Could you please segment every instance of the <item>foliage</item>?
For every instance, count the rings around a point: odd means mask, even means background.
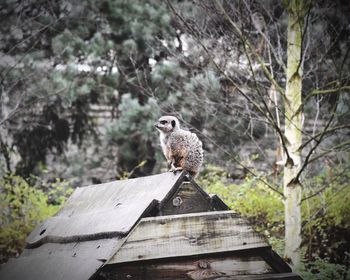
[[[308,258],[312,259],[316,256],[327,258],[331,261],[337,263],[344,263],[344,254],[350,251],[349,237],[350,227],[349,215],[350,213],[350,184],[349,186],[350,173],[349,162],[329,168],[326,168],[325,171],[314,177],[309,183],[309,189],[306,193],[306,197],[314,193],[318,194],[303,202],[304,238],[308,247],[307,254]],[[318,193],[318,189],[324,189],[323,191]],[[322,246],[317,245],[322,243]]]
[[[283,202],[281,197],[275,192],[267,187],[266,185],[256,178],[250,177],[246,177],[241,184],[230,183],[225,175],[227,175],[223,170],[217,167],[209,166],[203,173],[200,179],[200,184],[207,192],[216,194],[225,201],[225,202],[230,208],[248,218],[258,231],[262,232],[271,240],[271,244],[277,246],[274,248],[278,251],[281,251],[281,242],[277,239],[281,239],[283,235],[283,222],[284,218],[283,213]]]
[[[227,203],[230,208],[234,209],[247,217],[256,219],[257,224],[262,224],[275,231],[279,231],[279,225],[283,220],[283,201],[279,194],[270,189],[261,181],[248,175],[241,184],[229,183],[227,179],[222,180],[224,172],[218,168],[209,166],[200,180],[200,182],[208,192],[218,194]]]
[[[326,275],[337,275],[339,269],[344,272],[348,259],[343,257],[350,251],[349,236],[350,229],[349,218],[350,210],[349,201],[350,187],[348,183],[350,175],[347,163],[333,167],[331,173],[327,170],[307,181],[310,191],[315,192],[315,186],[326,189],[317,195],[303,202],[302,208],[303,226],[303,239],[305,259],[305,271],[310,275],[319,268],[320,278],[309,278],[313,279],[326,279]],[[283,255],[284,245],[284,227],[283,200],[279,195],[255,178],[248,176],[239,184],[230,182],[228,175],[223,169],[215,166],[207,166],[199,179],[199,183],[207,192],[216,194],[223,199],[228,206],[250,220],[256,229],[264,234],[272,246],[279,254]],[[329,279],[341,279],[335,277]],[[333,263],[338,263],[338,266]]]
[[[159,114],[158,108],[153,99],[149,99],[147,103],[142,106],[137,98],[132,98],[131,94],[124,94],[118,109],[121,113],[120,117],[107,128],[106,138],[109,145],[116,145],[119,147],[118,158],[118,173],[121,174],[130,170],[133,169],[130,175],[134,176],[138,176],[149,173],[153,170],[155,162],[154,158],[155,150],[152,144],[154,136],[154,121]],[[125,177],[124,175],[120,175],[117,177]],[[141,161],[143,164],[139,165]]]
[[[24,7],[17,1],[7,2],[2,13],[8,16],[8,20],[0,29],[1,34],[7,34],[1,45],[1,55],[6,57],[6,62],[0,65],[1,81],[4,85],[1,101],[0,122],[4,121],[4,132],[0,132],[0,140],[6,155],[6,165],[0,164],[0,175],[10,172],[15,172],[26,177],[32,174],[40,175],[40,164],[46,164],[49,157],[53,162],[63,158],[62,153],[69,145],[69,149],[75,145],[85,153],[93,145],[97,147],[104,141],[106,127],[95,119],[91,107],[104,108],[108,107],[106,114],[113,118],[119,105],[122,115],[127,115],[130,110],[122,96],[131,96],[134,101],[140,103],[136,113],[144,112],[144,117],[149,119],[150,123],[159,116],[157,109],[149,116],[147,104],[151,103],[144,89],[151,80],[150,75],[151,69],[148,64],[149,58],[165,56],[167,48],[171,48],[174,31],[170,24],[171,16],[165,4],[158,1],[138,1],[126,2],[122,0],[92,1],[82,3],[60,0],[53,5],[44,2],[39,8],[37,1],[28,0]],[[125,158],[125,163],[121,162],[116,172],[128,171],[135,161],[128,156],[133,150],[128,149],[121,158]],[[145,160],[153,162],[146,171],[151,172],[154,165],[154,151],[141,153],[139,162]],[[143,138],[134,138],[133,147],[144,144]],[[86,163],[93,166],[104,160],[94,159]],[[117,164],[112,158],[108,165]],[[20,66],[16,65],[17,60],[22,62]],[[130,122],[135,118],[128,118]],[[147,130],[150,134],[149,124]],[[148,140],[148,145],[153,149]],[[124,150],[120,149],[122,155]]]
[[[235,155],[267,180],[271,170],[276,171],[274,180],[279,181],[282,174],[273,169],[279,144],[274,129],[280,125],[283,134],[283,97],[277,93],[275,101],[270,81],[261,67],[265,65],[281,88],[285,86],[286,36],[287,19],[283,1],[220,1],[233,21],[239,24],[243,35],[242,39],[211,1],[105,0],[74,1],[68,0],[47,1],[27,0],[4,1],[0,14],[5,19],[0,26],[0,127],[0,179],[9,186],[21,186],[25,199],[17,203],[32,206],[28,219],[14,236],[29,229],[35,221],[43,219],[65,200],[65,182],[46,183],[56,177],[74,179],[77,185],[103,182],[113,179],[147,175],[161,171],[164,160],[160,152],[159,141],[152,124],[162,114],[175,114],[179,116],[184,127],[196,132],[203,142],[206,161],[217,166],[208,166],[200,179],[200,185],[223,198],[230,206],[251,220],[269,239],[275,250],[283,253],[283,206],[281,198],[256,178],[249,176],[229,158]],[[319,256],[333,262],[345,263],[342,257],[349,248],[349,172],[341,170],[340,166],[349,159],[344,151],[349,134],[349,16],[349,2],[308,1],[314,4],[306,17],[303,50],[303,111],[305,119],[303,135],[306,145],[304,151],[312,151],[310,162],[325,152],[332,164],[328,170],[323,170],[326,164],[319,160],[305,168],[302,178],[306,197],[326,188],[303,203],[302,215],[305,222],[303,235],[307,261],[323,265],[314,259]],[[9,172],[25,177],[32,176],[28,181],[6,177]],[[6,219],[15,225],[8,209],[4,210]],[[184,22],[172,12],[171,4],[182,17]],[[262,63],[249,53],[260,55]],[[4,188],[1,192],[3,198],[9,193]],[[250,42],[253,48],[247,50],[246,42]],[[21,246],[14,244],[14,252]],[[325,126],[330,131],[323,135]],[[254,14],[262,20],[257,23]],[[249,160],[254,153],[257,159]],[[310,148],[320,143],[316,150]]]
[[[55,214],[64,202],[71,191],[67,182],[58,180],[52,184],[51,190],[47,193],[30,185],[26,180],[19,176],[13,175],[9,175],[0,179],[0,210],[1,220],[0,225],[1,229],[0,236],[0,263],[4,262],[10,257],[17,256],[23,249],[25,244],[25,240],[27,236],[39,222]]]
[[[300,272],[301,276],[306,280],[322,280],[337,279],[350,280],[350,272],[348,266],[338,264],[330,263],[328,259],[315,258],[316,260],[307,264]]]

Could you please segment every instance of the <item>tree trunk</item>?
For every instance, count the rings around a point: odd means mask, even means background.
[[[294,269],[297,269],[300,263],[301,227],[301,202],[302,188],[297,176],[301,166],[301,152],[299,149],[302,143],[302,109],[301,105],[302,75],[302,63],[301,59],[302,44],[303,12],[303,0],[293,0],[288,3],[288,31],[287,54],[286,84],[285,99],[285,130],[286,148],[290,157],[287,161],[284,167],[284,176],[283,181],[285,200],[285,258],[289,260]]]

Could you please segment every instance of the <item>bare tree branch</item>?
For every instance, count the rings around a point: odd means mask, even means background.
[[[276,88],[285,99],[284,90],[273,77],[273,76],[270,72],[266,66],[266,64],[263,60],[261,56],[257,53],[255,49],[250,42],[245,36],[243,36],[242,32],[240,29],[227,13],[221,4],[218,0],[215,0],[215,3],[218,8],[223,15],[228,21],[233,28],[237,33],[239,36],[241,40],[252,53],[259,63],[259,64],[267,78],[273,83]]]
[[[329,134],[334,132],[338,130],[341,130],[346,128],[350,128],[350,125],[340,125],[342,126],[338,126],[327,129],[326,131],[322,131],[317,134],[313,136],[302,144],[299,148],[301,150],[305,148],[310,142],[314,141],[318,142],[320,141],[316,138],[319,137],[323,134]]]
[[[338,91],[349,90],[350,92],[350,85],[344,85],[346,86],[335,87],[337,88],[325,89],[314,89],[309,92],[306,96],[304,100],[304,103],[306,103],[312,96],[319,95],[336,94],[340,92]]]
[[[310,163],[317,160],[326,155],[332,152],[334,152],[334,151],[347,146],[350,145],[350,141],[346,141],[333,147],[312,158],[310,158],[309,163]]]
[[[202,133],[197,129],[195,129],[197,134],[199,134],[206,139],[216,147],[224,153],[229,156],[231,160],[235,162],[240,166],[243,168],[250,174],[263,183],[270,189],[272,190],[278,194],[282,197],[284,197],[283,193],[277,189],[265,180],[263,179],[257,174],[245,165],[238,160],[237,160],[233,154],[229,152],[221,146],[216,143],[212,138]],[[189,124],[185,122],[188,126]]]

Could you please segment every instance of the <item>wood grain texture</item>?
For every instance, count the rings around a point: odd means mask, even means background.
[[[19,258],[7,264],[0,272],[0,279],[50,279],[54,280],[67,279],[88,279],[93,276],[114,253],[119,249],[123,239],[140,218],[161,202],[165,198],[174,193],[187,173],[167,173],[140,178],[114,182],[86,187],[76,189],[64,206],[54,217],[50,218],[36,228],[27,239],[27,248]]]
[[[250,279],[248,278],[226,278],[246,273],[254,274],[269,273],[274,270],[285,271],[284,261],[264,249],[270,249],[261,236],[254,232],[247,222],[237,214],[230,211],[183,214],[184,213],[226,209],[226,205],[217,198],[212,198],[201,189],[185,172],[175,174],[168,172],[158,175],[85,187],[76,190],[59,213],[38,226],[27,239],[27,248],[19,258],[5,265],[0,271],[0,278],[5,280],[36,279],[50,279],[54,280],[73,279],[81,280],[94,278],[105,264],[109,267],[118,266],[118,278],[114,270],[109,279],[129,279],[131,271],[140,277],[131,279]],[[158,215],[163,214],[170,216],[142,218],[148,215]],[[254,255],[247,255],[246,249],[254,249]],[[300,279],[298,278],[255,278],[259,279]],[[275,266],[269,266],[268,262],[277,262]],[[262,249],[265,253],[259,254]]]
[[[165,261],[163,260],[159,262],[145,262],[120,265],[107,265],[102,272],[105,278],[110,280],[115,279],[151,279],[155,280],[160,279],[168,280],[173,279],[185,280],[198,279],[211,279],[214,277],[219,277],[249,274],[256,274],[271,273],[272,269],[266,263],[263,259],[252,252],[251,254],[233,255],[222,257],[224,256],[208,257],[198,257],[187,259],[169,259]]]
[[[196,255],[214,253],[264,247],[268,246],[261,236],[254,232],[247,222],[238,215],[230,211],[214,212],[189,214],[149,218],[143,218],[128,236],[119,250],[108,263],[118,263],[142,260]]]
[[[295,273],[284,273],[280,274],[276,273],[278,274],[273,274],[253,275],[245,275],[233,276],[215,277],[207,279],[208,280],[303,280],[300,276]]]
[[[288,272],[292,272],[292,270],[290,266],[276,253],[270,248],[270,249],[265,250],[261,250],[261,252],[260,254],[265,261],[270,264],[273,269],[277,272],[284,273]]]
[[[212,206],[215,211],[219,211],[230,210],[230,208],[226,205],[222,199],[215,194],[211,194],[210,196],[211,200],[211,204]]]
[[[211,203],[210,197],[208,195],[204,195],[200,192],[189,182],[183,182],[176,192],[164,203],[160,207],[160,214],[161,216],[182,214],[189,213],[207,212],[213,210]],[[173,203],[177,201],[181,203]]]
[[[115,239],[107,239],[77,243],[61,244],[48,243],[34,249],[25,249],[20,258],[11,260],[6,264],[1,267],[0,274],[0,279],[5,280],[37,280],[41,279],[60,280],[70,279],[79,280],[88,280],[104,263],[119,246],[122,240]]]
[[[76,189],[64,206],[55,216],[45,221],[32,232],[27,239],[27,247],[30,248],[41,245],[46,242],[57,242],[62,243],[91,240],[100,238],[121,237],[127,234],[148,208],[156,201],[162,201],[176,186],[178,181],[182,180],[184,173],[178,173],[175,175],[170,172],[151,176],[113,182],[85,187]]]

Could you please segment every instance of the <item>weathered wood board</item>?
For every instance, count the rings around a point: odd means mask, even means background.
[[[88,279],[119,249],[123,239],[140,218],[166,198],[174,193],[185,177],[186,173],[179,173],[175,174],[168,172],[162,174],[140,178],[95,185],[76,189],[72,195],[65,204],[63,209],[37,227],[27,239],[26,250],[19,258],[4,265],[0,271],[0,279],[18,280],[27,279],[50,279],[54,280],[67,279]]]
[[[160,211],[159,215],[164,216],[169,215],[173,215],[190,213],[207,212],[213,210],[213,208],[211,204],[211,200],[210,196],[201,192],[190,182],[183,182],[178,189],[164,204],[160,205]]]
[[[302,278],[298,275],[294,273],[290,272],[291,273],[272,274],[254,275],[247,275],[233,276],[229,276],[214,278],[209,279],[211,280],[258,280],[302,280]]]
[[[115,238],[111,239],[107,239],[83,242],[64,244],[47,243],[35,249],[25,249],[20,258],[11,260],[0,269],[0,280],[38,280],[43,279],[64,280],[68,279],[81,280],[87,280],[99,269],[115,250],[119,247],[121,240]]]
[[[150,262],[143,262],[114,265],[107,265],[101,274],[107,279],[149,279],[158,280],[162,279],[166,280],[175,279],[181,280],[202,279],[211,279],[215,277],[234,276],[248,274],[256,274],[273,273],[272,268],[268,266],[263,259],[252,252],[249,254],[246,253],[226,256],[208,257],[195,257],[188,259],[184,259],[180,260],[176,258]]]
[[[230,208],[226,205],[222,199],[215,194],[210,194],[211,202],[211,204],[215,211],[219,211],[230,210]]]
[[[101,238],[119,237],[129,232],[144,212],[152,206],[152,202],[162,201],[177,185],[177,182],[183,178],[184,173],[179,173],[175,175],[171,172],[167,172],[162,174],[140,178],[125,180],[79,188],[75,191],[65,204],[64,208],[53,217],[48,219],[40,225],[31,233],[27,239],[27,247],[31,248],[39,246],[46,242],[68,243],[69,242],[91,240]]]
[[[178,215],[149,218],[143,218],[128,236],[119,250],[112,258],[109,262],[110,264],[117,263],[130,262],[134,261],[175,257],[234,251],[253,248],[267,247],[268,245],[261,236],[254,232],[244,219],[231,211],[212,212]]]
[[[259,255],[268,263],[270,264],[273,269],[277,272],[282,273],[292,272],[292,270],[290,266],[276,253],[270,248],[271,249],[261,250],[260,251]]]
[[[268,245],[259,234],[255,233],[248,223],[237,214],[227,210],[225,203],[215,196],[210,197],[184,172],[175,174],[168,172],[163,174],[97,185],[77,189],[69,199],[61,211],[37,227],[28,237],[26,248],[19,258],[2,267],[0,271],[0,278],[5,280],[40,279],[63,280],[103,279],[106,274],[109,279],[256,279],[301,279],[290,273],[290,269],[279,256],[273,253]],[[276,271],[282,273],[275,276]]]

